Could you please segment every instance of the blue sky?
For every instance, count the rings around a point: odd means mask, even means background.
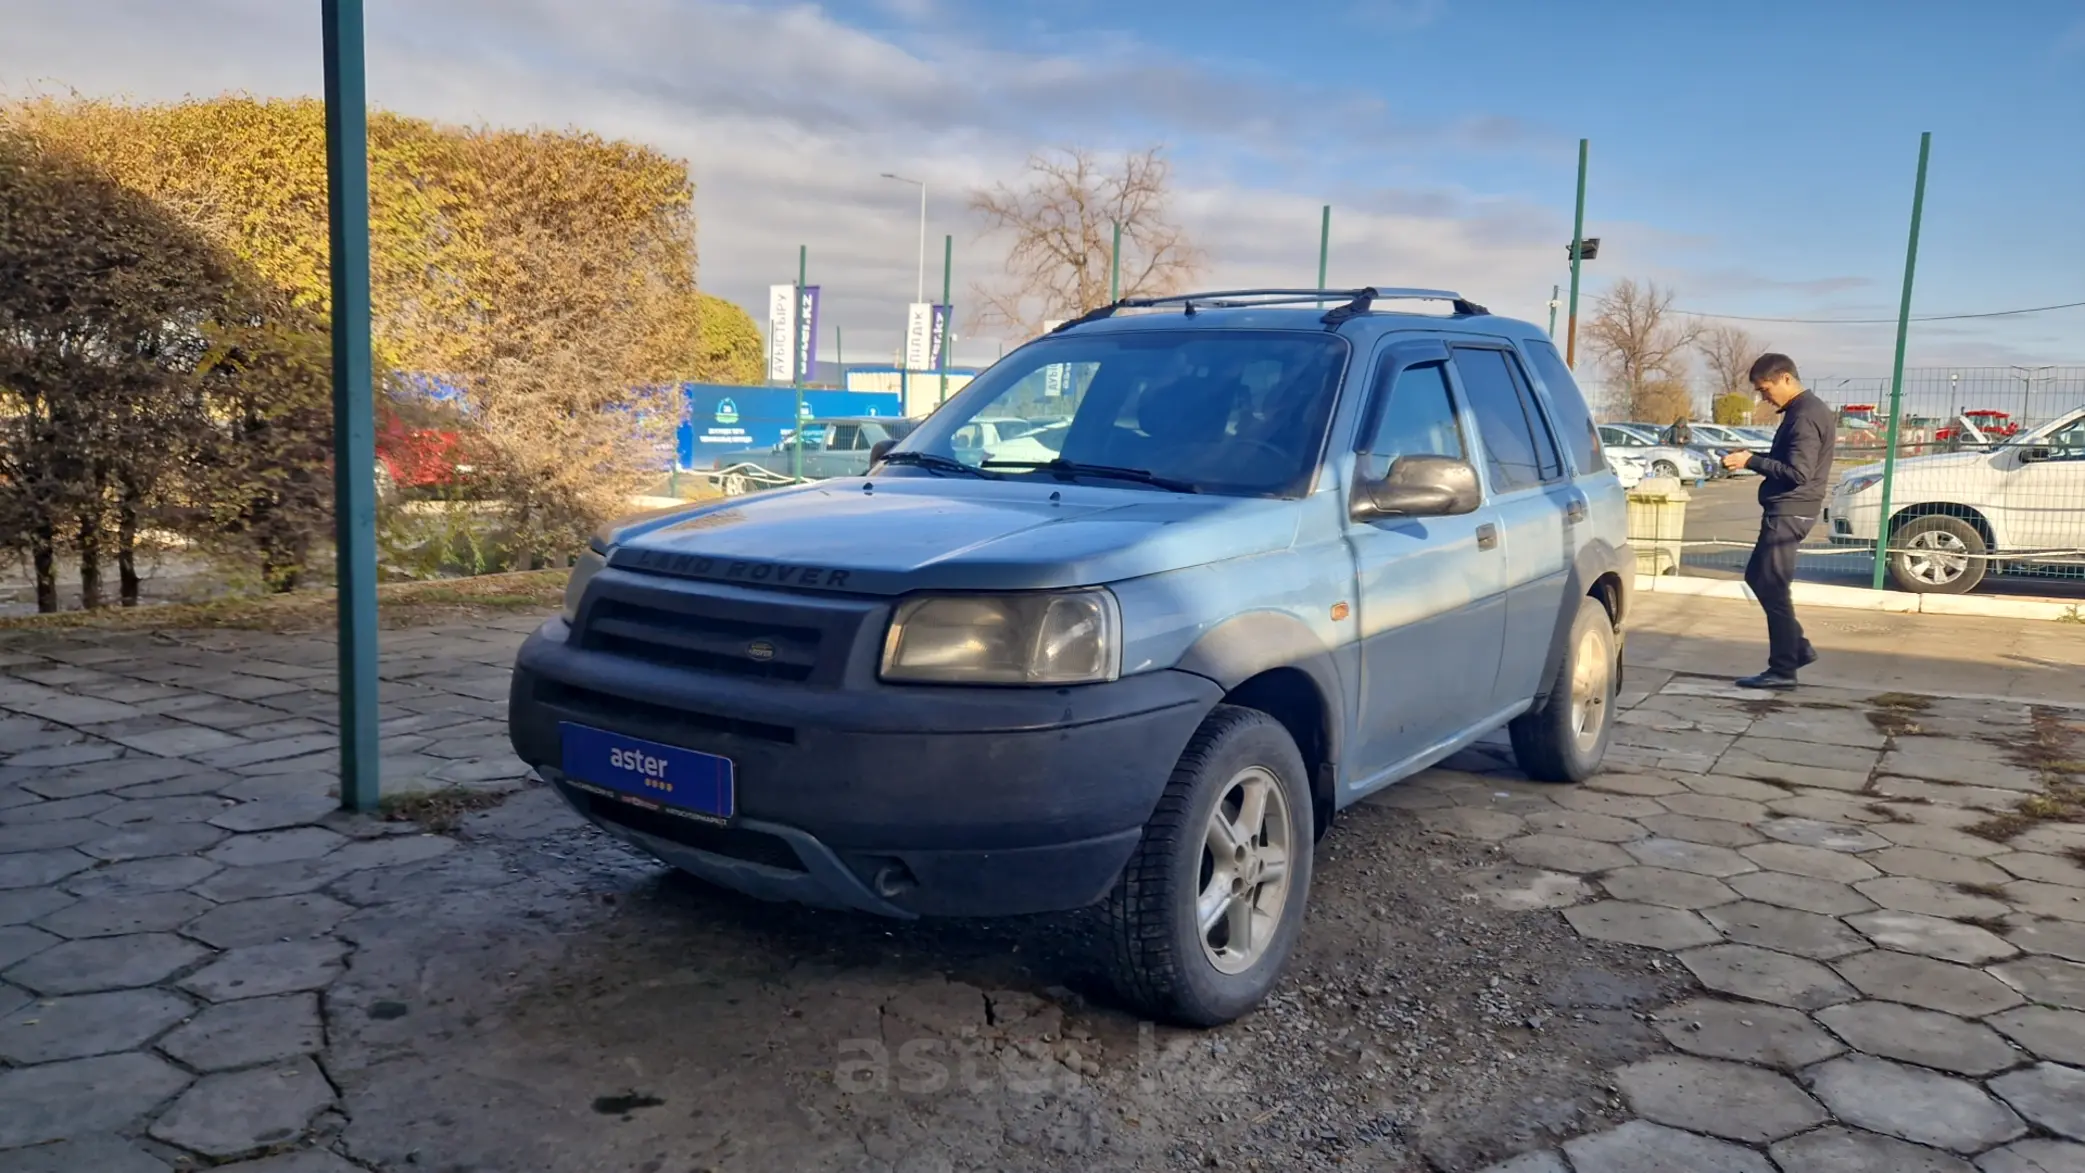
[[[368,0],[372,99],[405,112],[457,121],[578,126],[649,142],[688,158],[699,184],[704,285],[760,312],[766,283],[792,277],[796,244],[805,242],[852,359],[891,350],[915,279],[916,190],[877,178],[888,169],[928,180],[930,234],[957,236],[957,292],[994,279],[998,253],[964,209],[966,190],[1015,176],[1029,151],[1074,144],[1109,152],[1164,142],[1179,166],[1175,208],[1209,256],[1211,284],[1298,282],[1314,277],[1318,205],[1335,205],[1332,281],[1453,285],[1505,312],[1541,319],[1550,283],[1564,278],[1577,138],[1593,140],[1588,231],[1606,242],[1587,274],[1591,291],[1620,276],[1657,279],[1693,309],[1783,317],[1889,317],[1895,309],[1919,131],[1935,135],[1916,311],[1980,311],[2085,299],[2085,3],[2056,0],[1706,4],[1611,0],[1321,0],[1311,5],[1218,0],[836,0],[820,5],[763,0]],[[0,87],[159,97],[237,89],[272,95],[318,91],[315,6],[267,0],[72,0],[13,15],[0,50]],[[1912,336],[1913,365],[2085,363],[2085,309],[2028,318],[1919,326]],[[1859,375],[1888,369],[1891,328],[1761,324],[1754,330],[1817,368]],[[990,358],[1001,340],[979,335],[958,344],[959,359]]]

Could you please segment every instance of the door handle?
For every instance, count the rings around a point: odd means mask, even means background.
[[[1490,550],[1496,548],[1497,542],[1497,528],[1492,524],[1486,523],[1478,526],[1475,532],[1477,545],[1480,550]]]
[[[1585,501],[1576,497],[1567,502],[1565,513],[1565,520],[1569,523],[1582,522],[1587,516],[1587,505]]]

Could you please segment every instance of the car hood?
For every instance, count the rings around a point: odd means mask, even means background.
[[[1989,465],[1994,458],[1993,453],[1978,451],[1965,451],[1898,458],[1895,466],[1894,485],[1903,486],[1909,478],[1940,478],[1958,474],[1969,469]],[[1846,470],[1841,477],[1841,482],[1864,476],[1881,476],[1883,464],[1878,461]]]
[[[615,530],[609,565],[639,571],[741,583],[891,595],[922,589],[1017,590],[1100,584],[1279,550],[1295,541],[1299,501],[1191,495],[1085,485],[905,477],[839,479],[648,516]]]

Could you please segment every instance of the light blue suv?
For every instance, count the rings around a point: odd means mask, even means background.
[[[1129,300],[1090,313],[1015,351],[981,375],[860,476],[652,515],[603,530],[572,574],[563,611],[525,642],[514,670],[510,715],[513,745],[588,820],[670,864],[748,894],[898,916],[1032,914],[1101,904],[1116,984],[1140,1013],[1186,1024],[1219,1024],[1251,1010],[1278,978],[1302,926],[1315,842],[1339,810],[1504,726],[1528,775],[1568,783],[1595,771],[1607,747],[1632,575],[1623,499],[1579,390],[1545,334],[1442,290],[1247,291]],[[1051,420],[1048,446],[1021,437],[981,450],[955,442],[979,418]]]

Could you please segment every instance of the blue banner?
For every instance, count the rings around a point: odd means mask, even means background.
[[[677,438],[677,463],[682,470],[707,470],[722,456],[737,453],[770,451],[781,442],[782,435],[793,428],[797,391],[786,388],[683,384],[685,407]],[[902,414],[900,395],[893,393],[804,390],[804,418],[898,416]]]

